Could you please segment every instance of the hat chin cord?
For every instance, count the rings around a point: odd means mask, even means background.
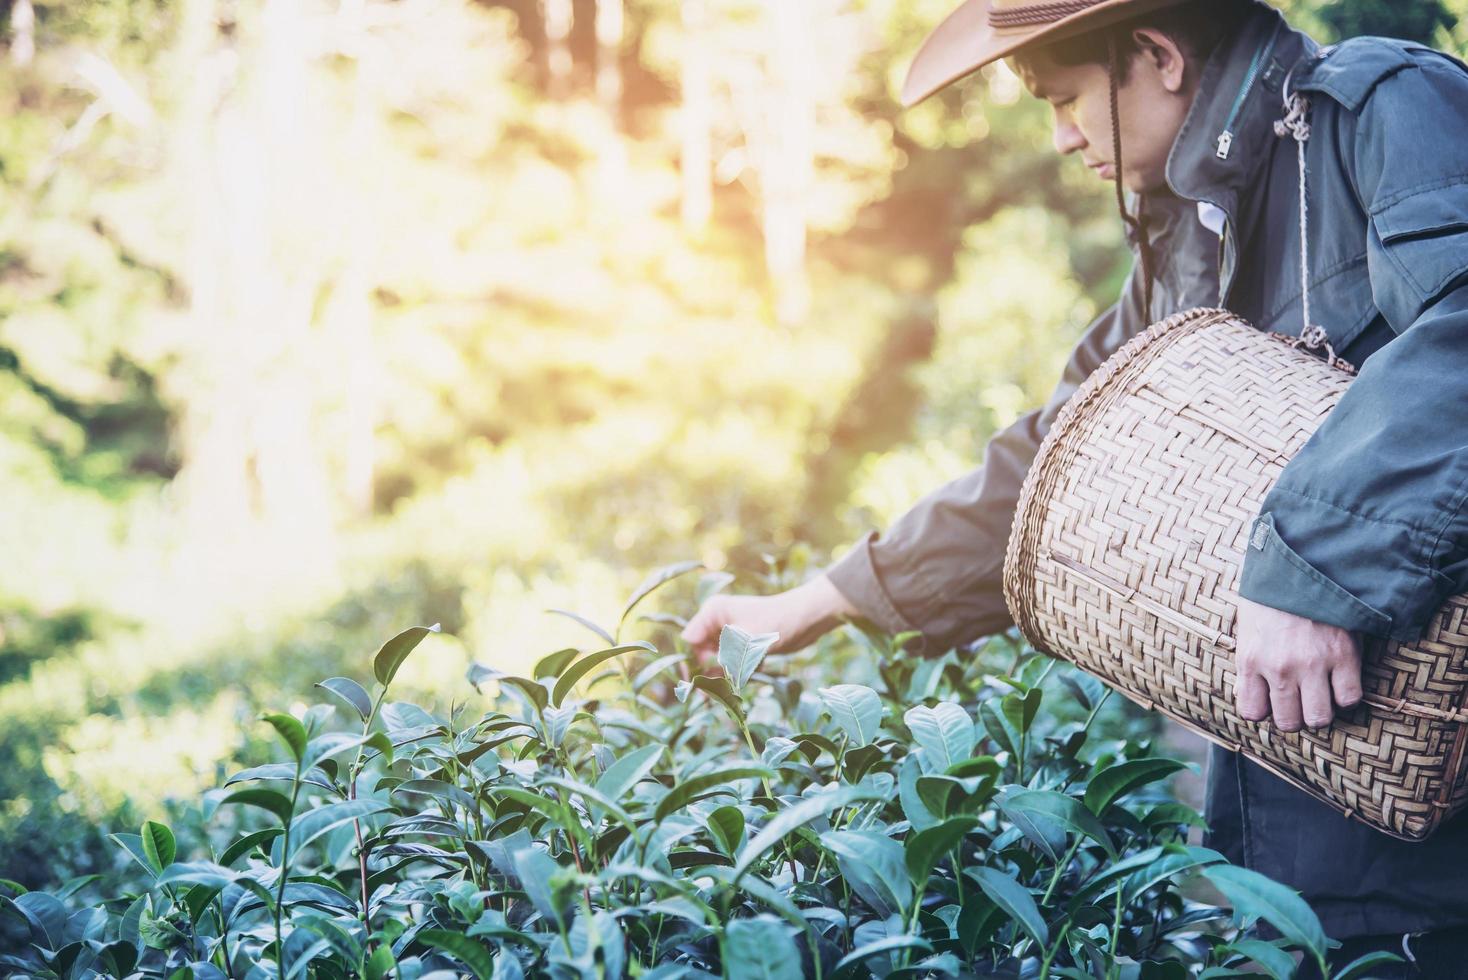
[[[1142,196],[1138,196],[1138,213],[1134,216],[1127,211],[1123,185],[1123,159],[1119,110],[1119,91],[1122,66],[1115,33],[1108,33],[1108,69],[1110,88],[1110,107],[1113,141],[1114,172],[1113,179],[1118,210],[1124,223],[1131,231],[1137,242],[1143,285],[1144,321],[1152,319],[1153,278],[1153,258]]]

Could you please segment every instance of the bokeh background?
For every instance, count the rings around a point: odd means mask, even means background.
[[[1106,186],[1050,149],[1048,114],[1001,65],[904,114],[894,100],[907,59],[954,0],[2,0],[0,75],[0,875],[34,885],[113,864],[106,832],[161,813],[178,825],[229,764],[259,751],[256,711],[305,699],[311,682],[337,672],[360,676],[378,643],[406,624],[440,622],[446,630],[404,671],[409,693],[440,704],[472,697],[463,672],[474,659],[511,670],[588,636],[550,606],[613,620],[629,590],[653,568],[688,558],[736,575],[739,590],[796,580],[979,459],[987,437],[1047,395],[1080,329],[1116,295],[1128,264]],[[1468,0],[1297,0],[1290,13],[1321,38],[1380,32],[1468,48]]]

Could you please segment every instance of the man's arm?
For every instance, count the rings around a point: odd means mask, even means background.
[[[1468,587],[1468,276],[1468,74],[1445,59],[1435,59],[1385,79],[1360,110],[1352,144],[1356,189],[1370,217],[1369,268],[1375,302],[1399,336],[1370,358],[1325,422],[1283,471],[1253,526],[1242,572],[1241,593],[1247,599],[1344,629],[1414,641],[1446,599]]]
[[[1092,323],[1073,352],[1059,384],[1043,408],[1025,415],[990,440],[982,464],[924,497],[883,535],[871,532],[825,572],[827,579],[865,616],[889,632],[920,631],[928,648],[940,650],[1002,630],[1013,624],[1003,599],[1002,572],[1005,552],[1023,481],[1044,437],[1059,412],[1083,380],[1147,324],[1142,317],[1138,276],[1132,275],[1121,300]]]

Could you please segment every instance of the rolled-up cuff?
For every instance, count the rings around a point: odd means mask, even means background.
[[[874,530],[854,544],[843,556],[826,570],[825,576],[849,602],[865,617],[892,635],[920,629],[896,605],[883,584],[872,557],[872,545],[878,535]]]
[[[1318,622],[1377,636],[1390,635],[1393,625],[1390,617],[1346,590],[1311,565],[1285,542],[1277,532],[1273,515],[1265,512],[1254,523],[1241,574],[1239,594],[1246,599]]]

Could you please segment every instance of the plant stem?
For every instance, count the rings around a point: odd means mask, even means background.
[[[1066,937],[1070,924],[1067,922],[1062,925],[1058,936],[1052,948],[1046,952],[1041,967],[1039,980],[1049,980],[1051,965]]]
[[[276,937],[276,956],[278,980],[285,980],[285,957],[283,944],[282,927],[283,902],[290,861],[290,842],[291,820],[287,820],[284,825],[282,841],[280,877],[277,886],[277,897],[274,913],[274,921]],[[291,813],[293,817],[301,784],[301,776],[300,765],[298,760],[296,778],[293,784],[291,800]]]
[[[1049,901],[1056,886],[1077,850],[1082,842],[1082,838],[1078,836],[1068,851],[1062,861],[1058,864],[1041,901],[1042,906]]]

